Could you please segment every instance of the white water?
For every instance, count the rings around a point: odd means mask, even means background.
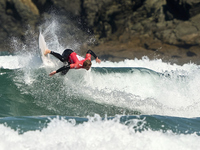
[[[112,73],[106,74],[92,73],[86,76],[86,78],[90,77],[90,81],[88,85],[88,93],[96,96],[96,102],[109,104],[117,106],[121,106],[135,110],[140,111],[145,114],[154,114],[175,116],[188,117],[199,117],[200,101],[200,93],[199,95],[200,87],[200,71],[198,66],[194,64],[186,64],[182,66],[166,64],[158,60],[149,61],[143,60],[126,60],[125,62],[113,63],[113,66],[118,66],[122,67],[131,66],[140,67],[146,67],[151,69],[155,71],[159,71],[164,74],[168,74],[171,76],[158,76],[154,74],[142,73]],[[90,93],[91,89],[89,87],[92,87],[96,93]],[[109,63],[109,66],[112,66],[112,63]]]
[[[0,125],[0,146],[1,150],[38,150],[75,150],[114,150],[112,149],[121,150],[134,150],[132,149],[141,150],[168,150],[170,149],[175,150],[179,149],[184,150],[190,150],[199,149],[199,145],[200,139],[196,134],[184,135],[180,134],[178,135],[171,132],[162,133],[161,131],[154,131],[150,130],[141,132],[136,132],[132,127],[136,125],[139,120],[134,120],[132,126],[126,126],[120,123],[119,124],[119,119],[110,120],[106,120],[102,121],[100,117],[96,116],[89,119],[89,121],[78,125],[74,125],[74,120],[68,121],[64,120],[54,119],[49,123],[47,128],[42,129],[42,131],[30,131],[23,133],[25,134],[20,135],[15,131],[3,125]]]

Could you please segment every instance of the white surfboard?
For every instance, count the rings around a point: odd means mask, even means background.
[[[44,53],[47,48],[48,50],[48,48],[45,41],[44,37],[40,32],[39,39],[39,46],[41,53],[41,57],[42,61],[45,66],[52,66],[55,64],[50,60],[49,55],[48,53],[45,57]]]

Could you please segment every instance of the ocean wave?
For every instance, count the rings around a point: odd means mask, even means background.
[[[170,149],[173,145],[173,149],[198,149],[199,145],[199,136],[193,130],[193,133],[187,133],[187,129],[186,127],[184,133],[178,133],[178,129],[183,130],[177,123],[174,127],[174,131],[168,128],[169,129],[165,131],[161,129],[169,126],[170,121],[175,122],[182,120],[177,118],[164,117],[160,116],[125,116],[121,118],[120,116],[108,119],[102,119],[98,114],[93,117],[84,118],[68,117],[58,117],[60,116],[49,118],[49,122],[44,123],[44,120],[48,117],[33,117],[27,118],[29,125],[29,130],[20,134],[18,132],[23,126],[27,126],[25,121],[23,121],[27,119],[22,117],[15,120],[11,119],[17,125],[19,126],[15,129],[17,130],[13,129],[7,125],[0,125],[0,138],[1,136],[0,146],[2,150],[7,149],[38,149],[78,149],[119,149],[145,149],[143,150],[152,149]],[[30,128],[34,128],[34,123],[37,126],[41,126],[41,124],[46,124],[45,127],[40,128],[35,130]],[[153,125],[157,129],[149,128],[144,130],[144,126],[148,124]],[[186,119],[186,123],[191,121]],[[25,123],[20,125],[20,121]],[[77,124],[76,120],[80,122]],[[193,124],[187,124],[191,126]],[[158,123],[152,122],[154,121]]]

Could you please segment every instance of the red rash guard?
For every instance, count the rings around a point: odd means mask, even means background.
[[[74,52],[70,54],[69,59],[70,65],[70,69],[76,69],[83,68],[83,64],[85,60],[90,60],[91,62],[91,54],[87,53],[85,58],[82,57],[78,55]]]
[[[95,53],[93,51],[89,50],[87,51],[86,56],[85,58],[82,57],[78,55],[74,52],[71,49],[72,53],[70,53],[68,58],[69,58],[68,60],[69,64],[67,65],[65,65],[57,70],[56,69],[56,73],[61,72],[65,71],[64,72],[65,75],[67,73],[69,69],[77,69],[84,68],[83,65],[83,64],[85,60],[90,60],[91,62],[91,56],[92,56],[96,59],[97,57]],[[56,52],[51,52],[52,56],[53,55],[59,59],[63,62],[64,62],[65,58],[59,54],[55,53]]]

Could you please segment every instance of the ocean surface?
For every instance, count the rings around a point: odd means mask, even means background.
[[[0,140],[0,149],[5,150],[96,150],[170,150],[195,150],[200,149],[200,65],[190,63],[182,65],[178,65],[164,62],[161,59],[149,60],[146,56],[141,59],[125,60],[120,62],[110,62],[103,59],[100,65],[94,61],[91,69],[88,71],[82,69],[76,70],[70,70],[67,75],[63,76],[59,74],[49,77],[48,74],[62,66],[58,60],[50,56],[53,65],[44,65],[41,59],[40,52],[37,39],[35,43],[20,45],[19,46],[15,40],[14,45],[19,51],[12,54],[5,52],[0,52]],[[47,43],[49,48],[61,53],[63,48],[55,45],[56,39],[51,42]]]

